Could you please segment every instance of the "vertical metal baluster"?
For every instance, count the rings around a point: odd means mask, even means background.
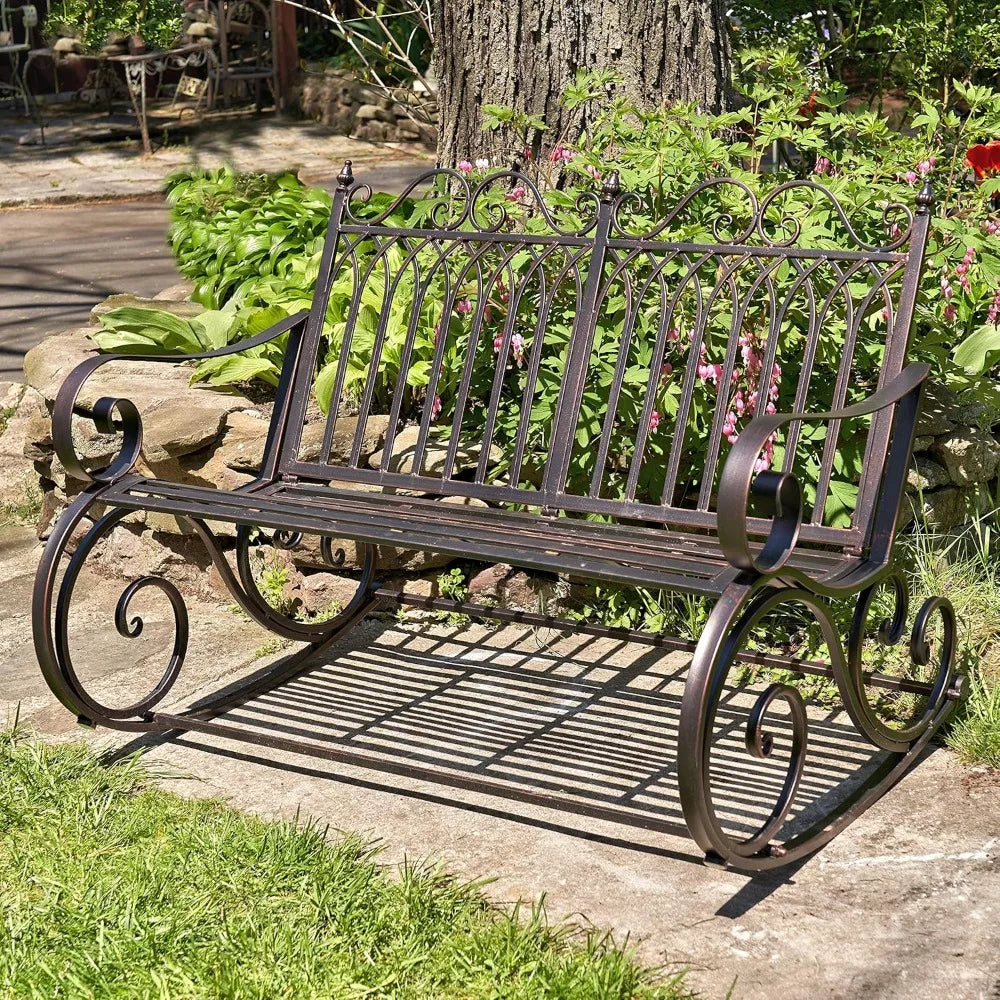
[[[530,422],[530,417],[545,341],[545,334],[555,299],[567,276],[572,273],[575,285],[577,303],[581,302],[583,281],[580,272],[580,262],[586,248],[572,248],[563,244],[547,247],[538,258],[537,271],[540,285],[539,296],[540,306],[532,340],[531,358],[522,399],[522,409],[517,432],[514,455],[511,463],[510,482],[515,487],[520,479]],[[567,258],[560,271],[554,276],[551,294],[545,291],[545,273],[541,265],[547,257],[558,249],[564,249]]]
[[[880,294],[893,274],[899,272],[900,264],[880,276],[873,263],[867,268],[873,271],[879,279],[859,306],[847,327],[841,364],[839,368],[831,407],[836,410],[845,404],[849,386],[853,376],[853,366],[857,340],[860,332],[860,327],[876,295]],[[817,485],[816,499],[810,523],[821,524],[825,519],[825,507],[828,496],[841,425],[840,420],[830,420],[827,426],[827,433],[823,448]],[[850,293],[845,285],[845,295]]]
[[[329,458],[349,361],[351,346],[362,301],[363,292],[380,260],[383,265],[384,295],[388,291],[388,271],[384,255],[387,249],[376,236],[372,238],[376,248],[376,253],[363,275],[359,275],[359,266],[357,258],[357,247],[363,242],[360,238],[354,242],[352,255],[353,265],[354,285],[351,302],[341,342],[337,373],[321,447],[319,460],[321,464],[329,464]],[[396,240],[390,239],[389,246]]]
[[[303,366],[309,366],[309,371],[314,372],[323,331],[327,302],[339,259],[338,250],[347,196],[354,181],[351,161],[347,159],[337,178],[338,182],[334,195],[312,303],[293,379],[294,386],[289,405],[287,421],[282,429],[281,456],[277,471],[282,472],[296,461],[312,389],[312,379],[304,376]]]
[[[893,326],[889,332],[882,368],[880,386],[902,370],[908,353],[921,276],[926,262],[926,248],[930,230],[931,212],[935,199],[931,182],[926,180],[916,199],[917,207],[911,228],[908,252],[905,256],[905,267],[897,312]],[[863,461],[856,516],[860,522],[869,526],[869,540],[876,527],[872,515],[881,489],[880,472],[887,454],[895,416],[895,408],[873,417]]]
[[[609,248],[609,256],[614,267],[605,284],[598,303],[598,308],[608,299],[617,278],[625,279],[625,312],[615,368],[608,394],[588,496],[595,497],[600,496],[611,438],[617,418],[618,405],[631,351],[635,325],[638,319],[638,312],[653,278],[649,279],[634,299],[631,278],[626,269],[641,255],[642,251],[633,249],[622,259],[614,248]]]
[[[728,410],[729,393],[732,381],[732,375],[739,346],[738,341],[745,324],[757,290],[764,285],[768,290],[769,314],[773,317],[775,306],[773,274],[782,264],[781,258],[776,258],[765,265],[759,264],[760,272],[752,283],[743,300],[740,304],[733,276],[734,311],[722,374],[717,383],[717,398],[709,433],[704,475],[699,493],[698,509],[709,511],[719,463],[724,417]]]
[[[494,248],[494,244],[484,242],[471,255],[458,276],[456,282],[456,289],[450,301],[453,301],[461,281],[465,280],[471,270],[475,269],[476,309],[473,320],[473,327],[477,324],[481,325],[484,319],[496,273],[494,268],[492,280],[484,282],[482,259]],[[439,343],[436,350],[428,385],[427,395],[422,412],[414,460],[414,469],[419,470],[422,466],[430,424],[431,409],[438,384],[444,351],[447,339],[447,327],[439,338]],[[446,468],[442,470],[442,479],[449,479],[452,475],[446,459]],[[507,251],[505,261],[517,252],[515,248]],[[455,440],[456,453],[461,440]],[[447,313],[450,324],[451,311]]]
[[[564,492],[579,413],[579,409],[597,320],[595,305],[603,274],[613,205],[621,193],[619,173],[612,170],[604,180],[593,241],[593,250],[580,309],[577,314],[570,340],[564,374],[564,381],[557,401],[550,448],[541,490],[545,506],[552,508],[558,507],[559,497]]]

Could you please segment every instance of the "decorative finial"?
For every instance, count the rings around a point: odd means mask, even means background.
[[[608,202],[614,201],[621,193],[620,176],[618,170],[613,170],[606,177],[602,185],[601,194],[602,200]]]
[[[930,180],[926,179],[916,199],[919,213],[924,214],[928,213],[935,200],[933,189]]]
[[[352,170],[352,161],[348,159],[344,161],[344,165],[337,177],[339,187],[348,188],[352,186],[355,179]]]

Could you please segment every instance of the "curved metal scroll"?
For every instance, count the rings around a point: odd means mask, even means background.
[[[853,616],[848,645],[847,670],[841,685],[841,694],[853,721],[870,742],[884,750],[902,753],[928,729],[952,689],[955,679],[954,664],[956,641],[956,620],[953,607],[947,599],[939,597],[928,598],[916,614],[907,651],[910,659],[916,666],[928,666],[932,652],[928,637],[930,624],[935,614],[941,618],[943,632],[937,667],[926,703],[919,716],[902,725],[892,727],[880,717],[869,698],[863,664],[863,648],[874,599],[880,589],[887,585],[892,589],[894,602],[892,616],[880,622],[876,634],[876,641],[887,647],[899,644],[904,637],[909,602],[905,579],[896,571],[861,593]]]
[[[124,706],[108,705],[87,691],[74,665],[70,645],[70,610],[84,564],[93,551],[132,511],[118,507],[97,516],[88,527],[87,521],[93,513],[100,513],[103,484],[95,484],[83,492],[70,506],[55,527],[42,554],[33,590],[33,639],[44,678],[61,703],[83,721],[136,731],[165,728],[157,724],[152,711],[166,698],[180,674],[188,648],[189,626],[187,610],[181,593],[171,581],[147,574],[126,585],[115,606],[114,628],[126,639],[137,639],[145,630],[143,618],[130,610],[135,596],[144,590],[155,590],[165,596],[172,610],[173,640],[164,671],[146,694]],[[238,578],[214,536],[203,520],[192,522],[236,602],[255,620],[282,637],[307,643],[312,650],[327,645],[342,629],[353,623],[374,600],[375,548],[366,545],[355,597],[335,617],[319,622],[299,622],[272,609],[263,598],[253,578],[248,556],[249,532],[241,529],[242,546],[237,552]],[[336,555],[328,542],[322,547],[332,564],[336,564]],[[60,564],[67,553],[69,557],[65,572],[59,577]]]
[[[372,194],[371,186],[364,184],[351,188],[344,205],[345,220],[356,226],[389,228],[392,217],[418,189],[438,185],[438,192],[424,199],[431,203],[423,221],[425,228],[453,232],[467,229],[494,234],[511,228],[517,216],[527,215],[544,223],[555,236],[583,238],[596,227],[600,196],[597,191],[585,190],[578,195],[575,207],[582,217],[579,225],[570,228],[559,223],[538,187],[524,174],[516,170],[495,171],[477,180],[456,169],[438,168],[426,172],[414,179],[389,206],[367,218],[359,214],[360,207],[368,202]],[[523,211],[514,212],[515,202]]]
[[[250,558],[254,529],[242,525],[237,528],[235,575],[204,522],[195,520],[195,526],[228,588],[243,610],[260,624],[282,637],[294,640],[312,642],[326,637],[343,623],[355,617],[359,606],[369,601],[377,562],[377,551],[375,545],[359,544],[361,572],[354,598],[335,617],[319,622],[303,622],[285,615],[271,606],[261,593],[254,576]],[[344,551],[332,549],[332,539],[321,537],[320,548],[325,562],[332,568],[342,566],[345,560]],[[292,549],[301,542],[302,534],[277,531],[270,541],[278,547],[286,550]]]
[[[708,857],[745,870],[765,870],[811,854],[834,836],[897,781],[964,694],[954,674],[954,612],[943,598],[929,598],[916,615],[909,648],[914,663],[925,666],[932,655],[927,643],[928,626],[935,615],[941,618],[944,633],[935,681],[928,687],[927,702],[918,719],[894,729],[878,717],[867,698],[860,649],[876,586],[861,594],[850,634],[850,653],[845,654],[830,608],[819,596],[805,589],[757,584],[732,584],[718,601],[696,650],[682,702],[678,754],[679,793],[688,829]],[[773,704],[783,702],[789,710],[792,738],[784,777],[774,802],[757,829],[742,837],[728,833],[720,819],[711,782],[713,749],[717,732],[717,715],[727,681],[752,630],[782,604],[796,604],[806,609],[817,623],[829,652],[831,669],[852,720],[871,743],[901,756],[889,758],[860,789],[847,795],[832,813],[782,844],[774,841],[792,812],[808,748],[808,722],[804,704],[796,688],[774,683],[758,696],[748,715],[745,737],[746,751],[757,758],[770,758],[775,748],[764,722]],[[892,586],[896,599],[892,617],[880,623],[878,637],[885,645],[901,641],[905,632],[907,601],[902,577],[892,576],[883,581]]]
[[[813,192],[827,202],[856,250],[872,253],[893,253],[909,243],[913,233],[914,212],[907,206],[900,203],[886,204],[881,213],[882,225],[889,239],[884,245],[868,242],[857,232],[841,202],[829,188],[812,180],[795,180],[779,185],[761,197],[744,182],[728,177],[708,178],[683,194],[665,214],[642,228],[632,228],[627,221],[629,216],[651,216],[653,210],[636,192],[627,192],[616,199],[612,216],[612,233],[617,239],[649,241],[661,237],[673,227],[685,225],[685,210],[702,195],[735,195],[745,206],[740,214],[742,221],[738,224],[732,212],[723,210],[721,203],[714,208],[710,226],[713,238],[718,244],[733,246],[756,242],[764,247],[787,248],[797,246],[802,233],[801,219],[781,207],[781,199],[800,192]],[[736,229],[727,233],[727,227]]]
[[[94,489],[84,492],[71,506],[57,525],[46,546],[37,572],[33,597],[33,626],[35,649],[45,679],[60,701],[77,716],[88,721],[105,721],[126,729],[149,728],[139,724],[170,692],[182,668],[188,645],[188,618],[183,599],[175,586],[166,579],[145,575],[127,586],[118,600],[114,615],[116,630],[125,638],[136,638],[144,631],[143,618],[129,614],[131,601],[139,591],[151,588],[163,593],[171,605],[174,638],[168,662],[159,680],[145,696],[125,706],[107,706],[87,692],[73,665],[69,640],[69,611],[80,574],[86,560],[98,543],[110,534],[130,511],[115,509],[97,519],[78,542],[56,592],[56,578],[59,562],[91,508],[100,501]]]

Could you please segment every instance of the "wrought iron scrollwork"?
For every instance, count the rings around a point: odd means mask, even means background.
[[[736,246],[755,243],[767,248],[791,248],[797,246],[802,235],[801,217],[782,209],[781,200],[803,192],[813,192],[828,203],[854,248],[869,253],[891,253],[905,246],[912,236],[914,215],[909,207],[900,203],[885,205],[880,216],[887,240],[878,244],[867,241],[858,233],[842,204],[829,188],[812,180],[794,180],[778,186],[761,197],[745,183],[733,178],[709,178],[683,194],[667,211],[654,221],[645,221],[655,214],[653,209],[640,194],[627,191],[615,200],[611,228],[613,239],[652,241],[685,223],[685,211],[702,196],[716,197],[710,227],[713,239],[719,246]],[[723,198],[734,195],[744,204],[738,215],[734,208],[726,208]],[[645,225],[635,226],[630,220],[642,220]]]
[[[808,591],[764,586],[754,593],[753,588],[739,587],[723,595],[709,619],[693,661],[682,705],[678,760],[679,788],[688,828],[707,855],[754,868],[768,867],[787,854],[784,846],[772,843],[794,806],[808,746],[808,724],[804,704],[798,691],[785,684],[773,684],[757,697],[747,716],[745,743],[747,751],[758,760],[772,757],[774,741],[764,728],[765,717],[777,701],[789,708],[792,728],[792,740],[782,785],[765,819],[746,836],[735,836],[724,829],[713,792],[711,774],[717,715],[728,678],[751,632],[781,604],[796,603],[806,607],[817,620],[826,639],[836,646],[836,635],[828,609],[820,599]]]
[[[52,436],[54,449],[62,465],[70,476],[84,483],[109,484],[117,481],[132,471],[140,456],[143,439],[143,427],[140,413],[132,401],[123,398],[99,397],[90,408],[91,417],[99,434],[121,434],[121,441],[117,454],[107,466],[97,470],[85,469],[84,461],[77,453],[73,430],[73,416],[88,409],[83,405],[85,384],[103,366],[114,363],[131,361],[169,363],[190,362],[233,355],[270,342],[304,322],[307,314],[303,312],[286,318],[257,336],[210,352],[182,355],[101,354],[88,358],[71,371],[58,391],[52,412]]]
[[[118,507],[98,516],[88,525],[88,519],[102,510],[101,494],[105,484],[97,483],[85,490],[63,515],[48,541],[37,572],[33,600],[33,626],[36,652],[46,680],[61,702],[82,720],[127,729],[155,729],[154,709],[167,697],[182,671],[189,642],[189,618],[183,596],[170,580],[147,574],[127,584],[118,599],[113,614],[115,629],[124,639],[136,639],[145,633],[145,619],[132,611],[134,599],[143,591],[154,591],[166,597],[172,617],[172,641],[165,669],[148,693],[124,706],[108,705],[88,691],[73,663],[70,645],[70,611],[80,574],[96,547],[107,539],[132,511]],[[272,608],[263,597],[255,581],[249,559],[250,529],[238,528],[237,573],[233,571],[220,544],[204,520],[191,519],[196,530],[236,602],[257,622],[283,638],[306,643],[312,648],[322,647],[360,616],[373,600],[376,554],[373,546],[359,546],[361,569],[354,598],[337,614],[320,622],[299,621]],[[333,550],[332,539],[323,539],[320,549],[332,568],[345,563],[343,549]],[[289,548],[301,541],[301,534],[279,530],[271,540],[280,547]],[[66,569],[60,578],[59,567],[68,554]]]
[[[367,601],[372,588],[377,559],[376,546],[358,544],[360,572],[355,598],[333,618],[315,622],[303,621],[283,613],[270,605],[258,587],[251,560],[251,550],[257,542],[254,530],[246,526],[238,526],[236,542],[236,575],[232,570],[206,524],[196,520],[195,526],[229,589],[245,612],[262,625],[277,634],[289,639],[309,642],[325,636],[355,615],[359,602]],[[343,548],[333,549],[333,540],[323,535],[320,539],[320,555],[331,569],[341,568],[347,559]],[[292,550],[302,542],[302,533],[278,531],[271,538],[272,544],[283,550]]]
[[[592,232],[596,226],[600,195],[595,191],[584,191],[577,196],[575,206],[581,217],[579,225],[569,227],[559,222],[537,185],[523,173],[515,169],[492,172],[477,180],[456,169],[439,168],[426,172],[412,181],[389,206],[367,217],[360,209],[370,201],[372,191],[369,185],[351,186],[344,203],[344,218],[350,225],[365,227],[385,227],[400,207],[420,189],[430,189],[424,199],[432,202],[423,220],[423,228],[460,233],[464,228],[484,233],[498,233],[511,228],[515,218],[511,207],[515,201],[524,209],[524,214],[542,221],[556,237],[581,238]]]
[[[687,826],[708,857],[743,869],[762,870],[808,855],[823,845],[850,821],[852,814],[873,801],[902,773],[963,695],[963,684],[954,669],[955,617],[950,603],[942,597],[929,598],[918,611],[905,646],[908,601],[905,580],[894,573],[860,594],[845,650],[830,603],[810,590],[767,583],[733,584],[716,605],[696,650],[682,704],[678,761],[679,788]],[[798,690],[787,683],[772,683],[756,698],[747,715],[744,741],[747,752],[756,759],[770,759],[776,748],[765,721],[773,705],[784,703],[792,737],[780,789],[762,822],[745,836],[724,829],[712,784],[712,761],[720,733],[717,718],[728,680],[751,633],[782,605],[797,605],[815,620],[829,655],[829,667],[849,714],[863,736],[877,748],[899,755],[878,770],[872,786],[851,795],[821,821],[781,842],[776,840],[792,815],[808,750],[808,721],[804,702]],[[911,681],[906,688],[927,699],[917,718],[895,728],[879,718],[865,691],[873,677],[862,669],[861,651],[877,592],[884,586],[890,587],[894,600],[892,614],[877,624],[875,636],[882,645],[900,645],[916,666],[926,666],[936,657],[936,674],[931,682]],[[927,639],[933,620],[940,620],[941,640],[937,649]],[[893,680],[879,675],[878,681],[890,687]]]
[[[864,643],[869,631],[869,621],[874,601],[879,591],[888,586],[893,594],[893,614],[882,620],[876,629],[875,640],[884,647],[900,645],[905,635],[908,613],[908,595],[905,579],[897,571],[861,593],[858,597],[848,640],[847,671],[842,683],[842,696],[855,724],[870,742],[884,750],[900,753],[906,751],[930,726],[947,698],[956,696],[954,668],[956,633],[956,617],[951,603],[944,597],[927,598],[915,616],[906,653],[914,666],[925,667],[931,663],[933,650],[927,636],[935,615],[941,619],[942,633],[937,665],[932,682],[927,686],[926,703],[917,717],[904,724],[892,726],[879,716],[869,697],[863,659]]]
[[[187,651],[189,631],[188,615],[182,596],[174,584],[160,577],[144,576],[127,585],[117,602],[114,614],[115,628],[123,638],[134,639],[143,634],[144,622],[139,615],[129,615],[133,599],[141,590],[154,589],[166,596],[171,608],[173,627],[173,643],[167,664],[158,681],[146,695],[124,706],[106,705],[88,692],[73,665],[69,637],[69,613],[78,579],[86,561],[97,545],[108,537],[129,512],[117,508],[96,519],[77,542],[58,587],[56,577],[60,559],[91,509],[99,502],[99,495],[88,491],[71,506],[50,539],[40,565],[34,593],[34,634],[36,651],[46,679],[61,701],[80,718],[95,721],[114,721],[124,728],[143,719],[168,695],[180,673]]]

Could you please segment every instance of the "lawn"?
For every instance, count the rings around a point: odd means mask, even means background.
[[[0,936],[0,997],[144,998],[441,998],[663,1000],[688,995],[679,976],[667,978],[643,967],[604,933],[549,923],[542,906],[501,909],[484,900],[480,884],[462,884],[432,864],[382,865],[375,847],[353,836],[329,836],[316,826],[266,821],[241,813],[218,801],[189,801],[157,788],[139,758],[106,765],[86,744],[46,744],[17,729],[0,730],[0,886],[3,920]]]

